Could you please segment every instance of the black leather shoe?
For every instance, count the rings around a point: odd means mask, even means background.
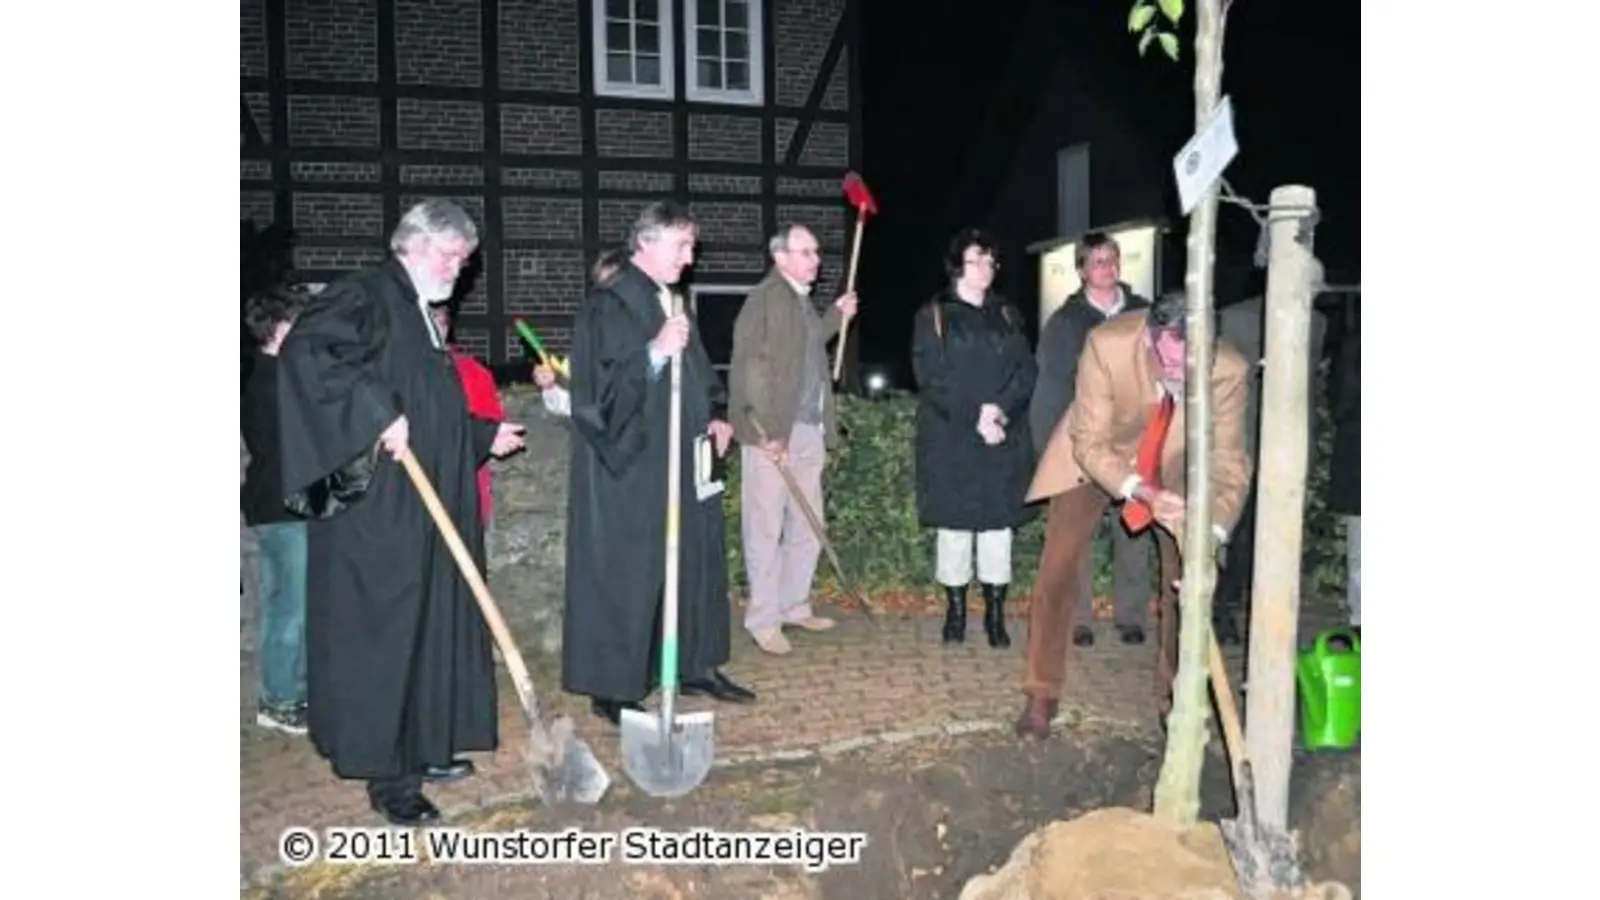
[[[437,821],[440,817],[439,811],[422,793],[396,794],[369,796],[372,809],[394,825],[402,827],[421,825]]]
[[[1087,626],[1080,625],[1073,628],[1073,644],[1080,647],[1087,647],[1092,646],[1095,642],[1095,636],[1093,630]]]
[[[709,696],[718,701],[743,704],[753,702],[756,698],[755,693],[737,684],[718,670],[713,670],[709,677],[682,681],[679,692],[684,696]]]
[[[621,701],[598,698],[591,698],[591,709],[594,715],[605,719],[615,726],[620,726],[621,713],[625,709],[629,709],[642,712],[643,708],[640,703],[633,701]]]
[[[449,764],[441,766],[425,766],[422,773],[424,779],[430,782],[449,782],[466,778],[475,774],[475,766],[470,760],[460,759],[454,759]]]
[[[1136,645],[1143,644],[1145,640],[1145,633],[1142,627],[1138,625],[1117,625],[1116,628],[1123,644]]]
[[[955,587],[945,586],[947,607],[942,633],[942,641],[947,644],[964,642],[967,619],[967,586]]]

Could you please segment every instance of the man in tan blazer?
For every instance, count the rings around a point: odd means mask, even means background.
[[[735,321],[729,381],[729,417],[741,449],[741,535],[750,591],[744,625],[762,651],[781,656],[792,650],[783,629],[784,625],[817,632],[834,627],[833,620],[812,614],[809,596],[821,545],[788,492],[779,467],[787,467],[806,501],[820,518],[823,514],[822,476],[827,448],[836,442],[836,424],[826,342],[838,333],[844,316],[855,314],[856,296],[848,293],[834,300],[822,314],[809,297],[820,263],[818,240],[804,225],[785,225],[768,242],[774,268],[748,295]]]
[[[1027,700],[1015,727],[1018,734],[1046,737],[1065,681],[1066,655],[1082,583],[1078,575],[1083,555],[1089,551],[1094,529],[1107,503],[1135,499],[1148,506],[1154,517],[1161,558],[1157,690],[1163,717],[1170,708],[1170,686],[1175,667],[1177,627],[1172,586],[1179,578],[1186,461],[1183,413],[1185,349],[1184,330],[1186,296],[1180,291],[1166,294],[1149,309],[1120,314],[1091,330],[1079,361],[1075,400],[1052,434],[1035,474],[1027,500],[1048,499],[1048,525],[1030,610],[1023,688]],[[1244,420],[1249,366],[1237,350],[1222,340],[1216,342],[1211,379],[1213,427],[1211,520],[1220,544],[1225,543],[1242,507],[1252,466],[1245,444]],[[1154,479],[1141,478],[1135,465],[1139,446],[1165,395],[1175,402]]]

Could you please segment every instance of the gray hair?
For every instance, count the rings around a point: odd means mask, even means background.
[[[630,251],[639,249],[642,244],[654,242],[660,238],[663,231],[676,228],[687,228],[692,231],[698,228],[691,213],[684,207],[672,201],[658,201],[648,205],[643,209],[630,228],[628,239],[628,247]]]
[[[419,237],[429,238],[446,235],[453,235],[462,238],[474,249],[479,245],[479,235],[477,227],[471,217],[461,206],[450,200],[434,198],[427,198],[416,204],[403,214],[390,239],[390,250],[398,254],[403,254],[411,243]]]
[[[789,239],[797,229],[803,229],[809,232],[812,230],[807,226],[798,222],[789,222],[780,226],[769,239],[767,248],[770,255],[774,256],[789,249]]]

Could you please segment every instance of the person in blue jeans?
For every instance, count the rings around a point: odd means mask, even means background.
[[[305,626],[307,555],[307,523],[286,509],[281,478],[276,364],[278,348],[303,306],[305,295],[286,288],[273,288],[250,297],[244,307],[244,322],[257,348],[241,399],[241,431],[250,458],[241,490],[241,509],[246,523],[259,540],[261,608],[260,612],[259,683],[257,725],[294,734],[306,734],[306,679]]]

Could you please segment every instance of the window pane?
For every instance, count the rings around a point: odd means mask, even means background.
[[[630,0],[607,0],[605,16],[609,19],[628,19],[631,15],[631,5]]]
[[[661,70],[661,61],[659,56],[641,54],[636,57],[637,72],[636,83],[641,85],[652,86],[660,86],[662,81]]]
[[[751,89],[748,63],[731,61],[726,64],[726,83],[725,87],[729,90],[747,90]]]
[[[722,57],[722,35],[719,29],[707,27],[698,27],[697,32],[698,47],[696,55],[701,57],[718,58]]]
[[[718,26],[721,22],[721,0],[698,0],[696,11],[698,26]]]
[[[698,59],[697,68],[698,87],[708,89],[723,89],[721,65],[719,60],[703,58]]]
[[[635,0],[634,17],[640,20],[652,22],[659,22],[660,16],[658,0]]]
[[[727,27],[736,28],[747,28],[749,23],[749,0],[723,0],[725,19],[724,23]]]
[[[607,22],[605,35],[606,41],[606,50],[615,52],[628,52],[631,48],[631,29],[627,23]]]
[[[606,80],[613,83],[629,83],[633,82],[632,57],[626,53],[607,53]]]
[[[635,26],[634,37],[636,42],[635,49],[642,53],[660,54],[660,42],[659,27],[654,24],[641,24]]]
[[[739,60],[749,62],[749,54],[748,36],[746,32],[729,30],[723,34],[725,56],[729,61]]]

